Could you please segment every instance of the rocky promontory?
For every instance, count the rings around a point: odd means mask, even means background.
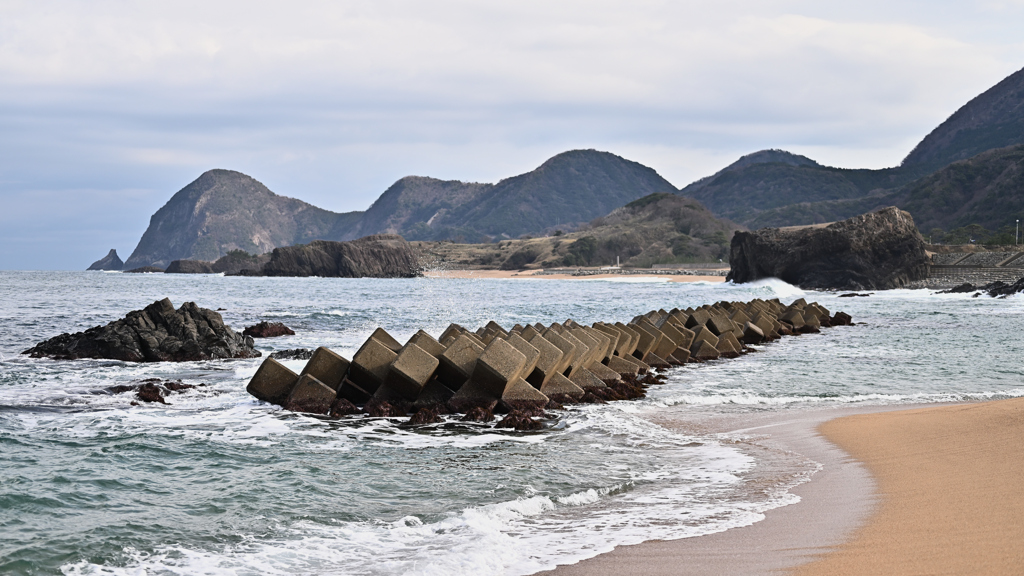
[[[211,274],[215,273],[210,263],[204,261],[190,260],[174,260],[168,266],[164,273],[175,274]]]
[[[730,262],[732,269],[726,279],[738,283],[751,282],[762,278],[775,277],[806,289],[874,290],[901,288],[913,281],[926,279],[928,272],[928,258],[925,252],[925,243],[908,212],[891,207],[826,225],[786,228],[766,228],[751,232],[737,232],[731,241]]]
[[[116,249],[111,249],[105,257],[95,262],[88,267],[87,270],[92,271],[119,271],[123,269],[124,264],[117,254]]]
[[[35,358],[72,359],[88,358],[121,360],[134,362],[191,361],[227,358],[253,358],[262,355],[253,348],[253,339],[236,333],[224,323],[221,315],[214,311],[199,307],[193,302],[186,302],[176,311],[170,300],[166,298],[149,305],[144,309],[130,312],[122,319],[73,334],[66,333],[40,343],[23,353]]]
[[[374,235],[347,242],[340,242],[317,240],[304,245],[275,248],[268,262],[259,271],[243,270],[239,275],[256,276],[289,276],[306,277],[310,276],[354,278],[366,277],[379,278],[407,278],[419,275],[419,252],[399,235]]]

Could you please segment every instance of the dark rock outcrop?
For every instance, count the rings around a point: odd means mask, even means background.
[[[309,360],[313,354],[313,350],[298,348],[296,349],[288,349],[274,352],[270,354],[270,357],[279,360]]]
[[[115,249],[111,249],[106,256],[90,265],[87,270],[99,270],[104,271],[109,270],[118,271],[123,269],[124,263],[118,256]]]
[[[288,335],[295,335],[295,332],[280,322],[268,322],[264,321],[243,329],[243,335],[255,338],[266,338],[283,336]]]
[[[212,263],[211,267],[214,273],[223,273],[227,275],[237,275],[242,272],[247,270],[252,271],[259,271],[270,259],[270,253],[255,255],[250,254],[241,250],[234,250]]]
[[[217,312],[199,307],[193,302],[186,302],[176,311],[170,300],[165,298],[139,310],[129,312],[125,318],[75,334],[66,333],[40,343],[23,353],[35,358],[47,357],[57,359],[101,358],[137,362],[176,361],[192,361],[225,358],[251,358],[261,356],[253,347],[253,339],[240,335],[224,324],[222,317]]]
[[[209,262],[193,260],[175,260],[170,263],[165,271],[166,273],[187,274],[211,274],[215,273]]]
[[[125,271],[128,273],[164,273],[165,269],[153,266],[144,266]]]
[[[399,235],[374,235],[347,242],[338,242],[317,240],[305,245],[275,248],[268,263],[258,272],[244,272],[245,275],[306,277],[310,276],[356,278],[363,277],[386,278],[403,278],[414,277],[419,274],[419,253]]]
[[[738,283],[751,282],[762,278],[775,277],[803,288],[859,290],[900,288],[912,281],[926,279],[928,261],[925,251],[925,244],[909,213],[891,207],[820,227],[806,227],[795,229],[766,228],[752,232],[738,232],[733,236],[730,253],[731,271],[726,279]]]

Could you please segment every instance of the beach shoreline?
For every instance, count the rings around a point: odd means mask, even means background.
[[[819,427],[846,417],[898,413],[918,409],[921,405],[875,405],[786,410],[777,412],[724,414],[700,418],[694,423],[691,415],[673,414],[666,410],[651,419],[662,425],[684,429],[696,427],[712,432],[751,437],[747,442],[759,447],[796,453],[819,463],[821,467],[808,481],[788,490],[801,498],[799,502],[767,511],[764,519],[747,526],[697,537],[665,541],[656,540],[616,548],[592,558],[539,573],[550,576],[615,575],[631,574],[658,575],[698,575],[713,574],[727,576],[785,573],[802,568],[838,550],[873,520],[880,505],[881,494],[874,478],[865,464],[854,458],[819,432]]]
[[[656,273],[645,274],[632,272],[628,274],[611,273],[603,274],[590,274],[581,276],[559,273],[547,273],[541,274],[542,270],[523,271],[487,269],[485,270],[433,270],[424,272],[424,277],[431,278],[460,279],[521,279],[544,280],[611,280],[626,281],[634,279],[641,280],[655,279],[667,282],[705,282],[720,283],[725,282],[725,277],[716,275],[691,275]]]

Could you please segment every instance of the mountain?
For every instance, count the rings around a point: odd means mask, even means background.
[[[730,239],[739,226],[717,218],[698,201],[669,193],[655,193],[636,200],[594,220],[576,232],[538,238],[527,238],[483,244],[456,244],[448,242],[416,242],[425,253],[426,265],[441,268],[492,268],[513,269],[570,266],[594,266],[615,264],[617,260],[623,265],[645,267],[660,264],[696,262],[712,262],[728,258]]]
[[[692,183],[681,190],[680,194],[698,199],[716,214],[753,228],[811,224],[840,220],[885,206],[894,205],[910,211],[920,226],[941,222],[950,223],[964,220],[927,215],[928,205],[922,198],[928,194],[918,188],[938,185],[937,180],[927,185],[920,183],[938,170],[990,150],[1024,143],[1024,69],[1013,74],[966,104],[922,140],[899,166],[879,170],[834,168],[820,165],[808,158],[779,150],[762,151],[746,156],[715,174]],[[943,209],[969,218],[974,217],[966,204],[947,205]],[[988,157],[971,166],[970,170],[980,169],[980,165],[993,162],[991,169],[1002,161]],[[916,199],[911,200],[911,189]]]
[[[591,150],[575,150],[556,155],[531,172],[505,179],[495,184],[467,183],[420,177],[405,177],[391,186],[366,212],[359,227],[351,231],[345,239],[371,234],[398,233],[411,240],[437,240],[461,238],[465,241],[477,242],[496,237],[514,238],[524,234],[539,234],[558,228],[571,230],[640,197],[659,192],[675,192],[676,188],[650,168],[610,153]]]
[[[924,138],[903,161],[902,166],[919,166],[931,171],[936,170],[953,162],[966,159],[988,150],[1024,143],[1024,68],[1009,76],[988,90],[968,102]]]
[[[902,189],[894,195],[901,207],[911,213],[922,231],[940,228],[947,230],[977,224],[991,230],[1014,225],[1015,220],[1024,218],[1024,145],[1016,145],[981,153],[966,160],[953,163]]]
[[[301,201],[275,194],[255,179],[239,172],[218,169],[208,171],[177,193],[151,217],[150,224],[124,267],[128,269],[143,266],[166,267],[171,261],[180,259],[213,261],[233,250],[242,250],[255,254],[270,252],[276,247],[305,243],[314,239],[329,237],[357,218],[352,213],[340,214],[321,209]]]
[[[653,193],[676,192],[675,187],[650,168],[607,152],[577,150],[558,154],[533,171],[492,184],[450,181],[414,176],[402,178],[383,193],[365,212],[334,213],[272,192],[261,183],[243,173],[226,170],[210,170],[181,190],[151,217],[150,225],[125,265],[129,269],[144,266],[166,267],[173,260],[215,260],[235,250],[261,255],[279,247],[308,243],[313,240],[351,240],[375,234],[400,234],[410,239],[480,242],[540,233],[558,228],[570,231],[631,201]]]

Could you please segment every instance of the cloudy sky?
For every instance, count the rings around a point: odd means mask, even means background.
[[[277,192],[335,211],[364,210],[392,181],[409,174],[489,182],[531,170],[555,153],[579,147],[606,150],[653,167],[678,187],[716,171],[743,154],[766,148],[783,148],[838,167],[883,167],[898,164],[918,140],[965,102],[1024,65],[1024,2],[778,1],[718,2],[497,0],[344,1],[32,1],[0,0],[0,269],[82,269],[114,247],[126,260],[157,208],[206,169],[227,168],[246,172]]]

